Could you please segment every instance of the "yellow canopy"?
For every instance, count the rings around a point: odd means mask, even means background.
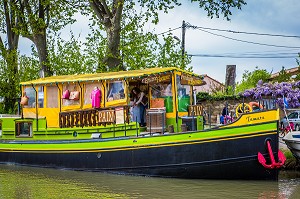
[[[181,69],[174,67],[168,67],[164,68],[149,68],[140,70],[122,71],[114,72],[98,73],[88,74],[70,75],[58,76],[54,76],[23,82],[19,83],[22,85],[31,85],[55,83],[71,82],[94,81],[102,80],[117,79],[123,79],[140,77],[147,76],[153,74],[166,73],[164,72],[177,71],[181,72],[194,76],[201,77],[201,76]]]

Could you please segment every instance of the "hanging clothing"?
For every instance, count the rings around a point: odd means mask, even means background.
[[[92,107],[95,108],[100,108],[101,104],[101,99],[102,95],[101,90],[100,91],[97,87],[97,89],[94,89],[91,94]]]

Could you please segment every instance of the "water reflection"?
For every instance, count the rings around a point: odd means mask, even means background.
[[[105,174],[96,172],[83,172],[64,170],[22,167],[11,165],[0,165],[0,198],[57,198],[91,198],[123,198],[149,198],[153,199],[158,198],[245,198],[258,198],[262,199],[267,198],[300,198],[300,183],[299,172],[292,176],[287,176],[291,173],[285,173],[279,182],[249,181],[227,181],[205,180],[187,180],[181,179],[159,178]]]

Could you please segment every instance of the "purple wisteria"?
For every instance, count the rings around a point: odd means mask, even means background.
[[[296,108],[300,107],[300,81],[288,83],[287,82],[275,83],[263,83],[261,79],[257,84],[257,87],[251,89],[245,90],[242,94],[242,96],[247,98],[251,97],[257,100],[261,100],[262,99],[271,97],[276,99],[276,103],[281,107],[285,106],[284,105],[283,101],[284,97],[288,103],[289,108]]]

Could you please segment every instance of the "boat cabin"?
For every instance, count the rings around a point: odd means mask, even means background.
[[[55,76],[38,79],[21,83],[22,91],[21,103],[22,107],[21,116],[0,119],[0,135],[4,138],[20,138],[33,137],[39,139],[49,138],[62,139],[70,137],[77,138],[100,138],[132,135],[139,134],[143,132],[150,133],[178,132],[185,131],[199,130],[203,129],[202,107],[195,103],[196,97],[192,87],[205,84],[203,77],[187,71],[173,67],[171,68],[152,68],[140,70],[75,75]],[[145,113],[141,116],[142,113],[138,106],[133,106],[136,101],[138,95],[132,92],[133,88],[137,88],[145,95]],[[145,126],[139,121],[139,117],[144,117]]]

